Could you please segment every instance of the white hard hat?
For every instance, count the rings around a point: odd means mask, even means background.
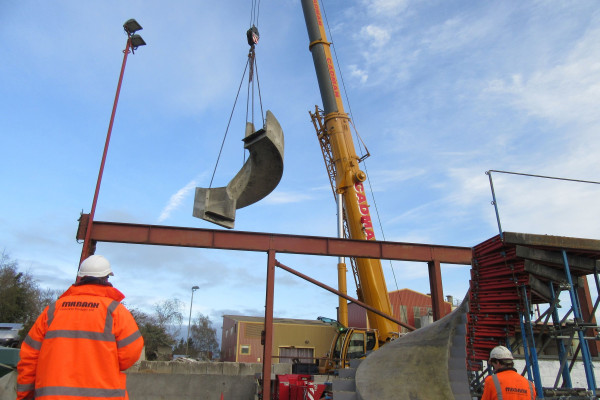
[[[77,276],[81,277],[85,276],[98,277],[98,278],[113,275],[109,261],[104,257],[100,255],[93,255],[86,258],[81,264]]]
[[[513,360],[513,356],[511,351],[507,348],[503,346],[498,346],[494,348],[493,348],[491,352],[490,353],[490,359],[505,360]]]

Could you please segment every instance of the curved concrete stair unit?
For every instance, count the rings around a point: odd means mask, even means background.
[[[247,123],[244,141],[244,148],[250,151],[249,157],[241,169],[226,187],[210,188],[196,187],[193,211],[193,216],[206,220],[227,228],[234,228],[236,209],[242,208],[259,201],[272,192],[280,181],[283,173],[284,140],[282,128],[273,114],[267,110],[265,127],[255,132],[252,123]]]
[[[332,396],[334,400],[357,400],[358,398],[356,394],[356,371],[362,360],[358,359],[350,360],[350,367],[348,368],[338,370],[338,376],[332,379]]]
[[[467,400],[471,400],[466,369],[466,314],[468,310],[468,296],[458,308],[445,317],[428,326],[408,334],[386,345],[381,349],[369,355],[359,366],[356,373],[356,391],[358,400]]]

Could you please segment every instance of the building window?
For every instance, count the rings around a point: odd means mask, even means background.
[[[417,306],[414,306],[413,309],[413,315],[415,319],[416,320],[420,318],[421,314],[421,307]]]
[[[240,354],[250,354],[250,345],[241,345],[240,348]]]
[[[303,363],[314,363],[314,349],[312,348],[283,347],[279,347],[279,363],[294,363],[298,362]]]

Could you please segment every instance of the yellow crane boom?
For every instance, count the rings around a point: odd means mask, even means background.
[[[342,195],[349,233],[351,239],[376,240],[364,186],[366,175],[359,167],[359,158],[356,153],[351,133],[349,116],[345,113],[339,85],[319,5],[318,0],[302,0],[302,5],[309,36],[310,44],[309,48],[312,54],[323,104],[324,116],[324,135],[327,135],[335,171],[335,190]],[[380,260],[360,258],[355,261],[360,288],[358,296],[361,301],[391,316],[392,310]],[[371,312],[367,312],[370,326],[378,331],[379,342],[385,342],[395,337],[398,331],[398,326],[387,319]]]

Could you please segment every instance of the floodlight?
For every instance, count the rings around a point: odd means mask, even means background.
[[[135,35],[131,35],[130,40],[131,38],[131,46],[135,51],[139,46],[143,46],[147,44],[145,42],[143,39],[140,35],[134,34]]]
[[[129,20],[125,22],[123,26],[128,35],[131,35],[138,31],[143,29],[139,23],[134,19],[129,19]]]

